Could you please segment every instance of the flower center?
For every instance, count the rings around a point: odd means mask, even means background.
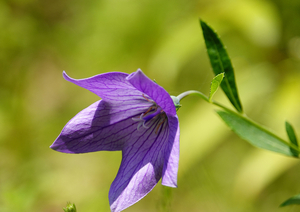
[[[153,103],[154,104],[150,107],[148,109],[145,113],[143,113],[137,118],[132,118],[133,122],[134,121],[140,122],[139,123],[137,127],[137,130],[139,130],[141,126],[144,128],[148,129],[153,122],[150,121],[152,120],[156,122],[156,128],[155,133],[157,134],[158,131],[163,124],[167,119],[167,117],[164,111],[153,101],[149,99],[143,95],[144,98],[149,102]]]

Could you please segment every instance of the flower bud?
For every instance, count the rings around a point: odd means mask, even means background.
[[[76,212],[76,207],[74,203],[72,204],[69,202],[68,201],[66,208],[63,208],[64,212]]]

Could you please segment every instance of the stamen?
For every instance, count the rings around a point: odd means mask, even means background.
[[[151,100],[148,98],[143,94],[141,95],[149,102],[156,104],[153,100]]]
[[[140,121],[144,119],[142,119],[143,115],[142,113],[139,118],[132,118],[133,121]]]
[[[145,125],[145,120],[143,123],[143,127],[147,129],[150,127]]]
[[[157,111],[157,108],[154,112],[146,116],[143,115],[142,119],[146,122],[147,122],[152,119],[154,118],[161,113],[161,111]]]
[[[137,118],[135,117],[131,119],[134,121],[135,121],[139,122],[137,128],[138,131],[142,125],[143,129],[144,128],[148,129],[149,128],[151,124],[147,126],[147,123],[152,120],[157,118],[158,116],[162,116],[163,118],[163,119],[158,125],[156,128],[155,133],[157,134],[158,131],[165,121],[166,120],[166,116],[163,110],[153,101],[148,98],[143,94],[142,93],[143,98],[144,98],[149,102],[153,103],[153,105],[149,107],[145,113],[143,113]],[[160,118],[159,122],[161,120]],[[158,109],[159,107],[159,111]]]
[[[153,109],[155,109],[154,113],[157,109],[157,106],[152,106],[142,115],[144,116],[148,113]]]
[[[165,122],[166,118],[165,114],[164,113],[164,117],[163,121],[159,123],[156,129],[155,133],[156,135],[158,131],[162,124]]]
[[[143,122],[140,122],[137,127],[138,132],[140,128],[143,124]]]

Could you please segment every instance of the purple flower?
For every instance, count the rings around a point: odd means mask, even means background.
[[[64,71],[63,75],[65,79],[98,95],[102,100],[96,102],[80,112],[66,124],[61,133],[51,146],[54,150],[66,153],[84,153],[104,150],[109,151],[122,150],[122,161],[117,175],[110,188],[109,195],[109,199],[111,210],[115,212],[121,211],[135,203],[141,199],[150,192],[162,177],[162,185],[173,187],[177,187],[177,176],[179,157],[179,124],[175,106],[171,97],[163,88],[145,76],[141,70],[138,70],[131,74],[116,72],[102,74],[89,78],[77,80],[70,78]]]

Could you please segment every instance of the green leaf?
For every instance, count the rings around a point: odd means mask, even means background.
[[[253,145],[257,147],[276,152],[289,156],[293,157],[297,157],[291,150],[291,148],[299,154],[299,149],[294,145],[287,142],[275,135],[263,127],[249,119],[241,115],[234,112],[228,111],[217,111],[218,114],[229,127],[241,138],[247,141]]]
[[[204,38],[207,50],[211,65],[216,76],[217,75],[224,72],[225,76],[221,84],[221,87],[224,92],[232,104],[238,112],[242,113],[243,109],[239,98],[233,68],[229,57],[221,41],[216,33],[204,22],[200,19],[200,24],[202,28]]]
[[[293,128],[286,120],[285,125],[287,134],[291,143],[292,143],[296,146],[298,147],[298,144],[297,139]],[[298,157],[299,153],[293,149],[291,149],[291,151],[294,155],[294,156]]]
[[[300,204],[300,194],[298,194],[290,198],[281,204],[280,207],[282,207],[295,204]]]
[[[209,101],[210,103],[214,94],[215,94],[219,87],[224,77],[224,73],[222,73],[217,75],[213,78],[213,79],[211,83],[210,93],[209,97]]]

